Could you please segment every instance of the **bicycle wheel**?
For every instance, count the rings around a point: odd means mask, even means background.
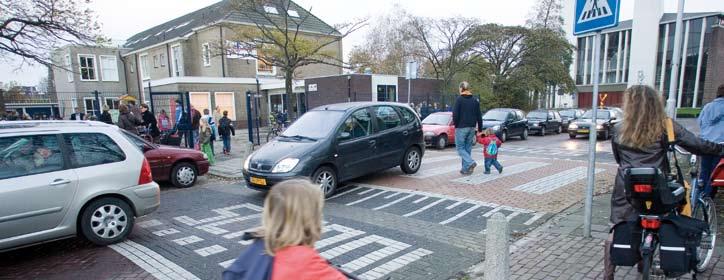
[[[643,263],[641,275],[642,275],[642,280],[646,280],[650,279],[650,276],[652,276],[652,268],[653,254],[643,255]]]
[[[694,209],[693,217],[707,222],[709,227],[709,232],[703,234],[701,242],[697,252],[698,262],[695,271],[699,273],[703,272],[707,270],[713,256],[716,244],[717,226],[717,216],[715,204],[711,198],[706,197],[698,201]]]

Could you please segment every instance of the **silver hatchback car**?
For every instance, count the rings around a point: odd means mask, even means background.
[[[133,227],[135,218],[155,211],[160,206],[160,192],[158,184],[153,181],[150,167],[142,152],[122,135],[118,127],[97,122],[65,121],[30,121],[26,122],[0,122],[0,252],[47,241],[80,235],[96,244],[105,245],[121,241],[129,235]]]

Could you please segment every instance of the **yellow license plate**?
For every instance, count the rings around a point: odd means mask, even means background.
[[[581,129],[583,130],[578,130],[578,133],[587,133],[591,132],[587,129]]]
[[[254,184],[258,185],[265,186],[267,185],[266,180],[263,178],[259,178],[251,177],[250,180],[251,183]]]

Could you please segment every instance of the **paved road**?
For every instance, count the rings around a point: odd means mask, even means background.
[[[366,279],[379,279],[389,276],[393,279],[449,279],[482,260],[485,249],[483,244],[487,218],[497,211],[504,214],[510,221],[514,239],[523,236],[557,213],[580,201],[583,196],[588,141],[584,139],[569,140],[567,135],[531,136],[528,141],[512,140],[502,146],[500,159],[505,167],[504,173],[482,174],[482,152],[478,146],[473,154],[480,166],[471,177],[458,174],[459,161],[453,147],[440,151],[428,150],[418,174],[406,175],[396,168],[350,182],[328,201],[325,210],[325,233],[317,246],[323,256]],[[140,267],[139,274],[124,273],[119,279],[138,279],[152,276],[158,279],[218,279],[221,272],[247,245],[240,238],[242,232],[259,225],[263,195],[236,182],[204,180],[201,185],[187,189],[164,188],[162,192],[162,207],[156,212],[139,219],[129,241],[98,250],[109,250]],[[599,141],[600,163],[597,167],[599,181],[597,192],[606,192],[614,171],[608,141]],[[22,261],[14,261],[7,271],[13,271],[11,278],[39,277],[38,274],[24,273],[17,268],[36,262],[42,263],[43,257],[30,257],[36,250],[31,248],[0,255],[0,260],[23,256]],[[83,250],[70,248],[64,254],[72,256],[90,250],[82,246]]]

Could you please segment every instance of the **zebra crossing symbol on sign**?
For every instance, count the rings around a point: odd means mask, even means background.
[[[607,28],[615,26],[618,24],[618,17],[620,6],[620,0],[576,0],[576,8],[574,32],[575,35]]]
[[[581,23],[597,19],[603,17],[607,17],[613,15],[607,1],[603,0],[587,0],[582,12],[577,22]]]

